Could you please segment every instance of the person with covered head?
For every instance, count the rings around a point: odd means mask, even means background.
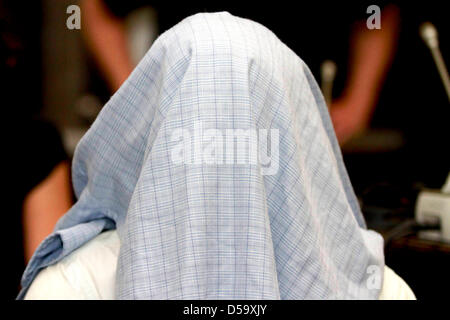
[[[380,235],[367,229],[347,174],[324,100],[307,66],[267,28],[255,22],[221,12],[198,14],[187,18],[160,36],[130,76],[105,106],[92,126],[77,146],[72,169],[74,187],[78,201],[58,223],[55,230],[36,251],[23,276],[20,298],[35,299],[376,299],[390,296],[387,287],[396,288],[396,298],[414,298],[413,293],[403,281],[384,265],[383,240]],[[277,132],[278,140],[258,139],[256,149],[278,157],[269,157],[278,170],[265,171],[263,162],[241,161],[206,161],[204,146],[216,145],[207,134],[191,141],[193,148],[203,149],[203,157],[193,160],[195,153],[183,152],[184,161],[174,161],[173,151],[180,142],[172,134],[178,130],[194,131],[200,122],[203,131],[251,130]],[[217,159],[219,148],[210,148],[209,158]],[[246,148],[236,148],[233,156],[237,157]],[[252,149],[251,139],[246,139],[248,148]]]

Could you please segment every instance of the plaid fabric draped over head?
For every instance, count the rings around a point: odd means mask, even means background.
[[[120,299],[292,299],[377,298],[380,290],[368,285],[371,269],[383,270],[384,260],[381,235],[367,230],[345,168],[324,100],[307,66],[268,29],[257,23],[222,12],[198,14],[187,18],[160,36],[130,76],[105,106],[92,126],[77,146],[73,162],[72,173],[77,202],[58,223],[53,233],[37,249],[23,276],[21,298],[40,269],[55,263],[106,229],[117,228],[121,243],[116,280],[116,297]],[[223,133],[230,129],[278,130],[278,149],[277,170],[272,174],[262,174],[261,163],[191,163],[174,161],[173,151],[179,141],[174,141],[173,134],[178,128],[193,133],[200,122],[204,132],[210,128]]]

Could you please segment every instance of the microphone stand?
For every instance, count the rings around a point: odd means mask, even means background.
[[[420,34],[422,38],[430,50],[441,78],[446,91],[448,97],[450,102],[450,81],[448,73],[441,52],[439,48],[438,35],[437,31],[433,24],[429,22],[424,22],[420,27]]]

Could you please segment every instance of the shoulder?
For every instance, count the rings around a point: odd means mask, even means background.
[[[29,289],[25,297],[26,300],[76,299],[114,299],[114,288],[118,254],[120,247],[120,242],[116,229],[102,233],[57,263],[42,270],[36,277]]]
[[[384,271],[384,275],[383,286],[380,295],[379,300],[417,300],[413,292],[406,282],[391,269],[385,265]]]

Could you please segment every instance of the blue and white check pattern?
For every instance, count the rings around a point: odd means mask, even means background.
[[[93,125],[77,146],[72,171],[77,203],[59,222],[53,234],[41,244],[23,274],[21,298],[39,270],[58,261],[106,229],[118,228],[121,243],[116,282],[116,297],[120,299],[294,299],[377,298],[380,291],[367,288],[368,266],[375,265],[383,270],[382,237],[366,228],[345,169],[326,106],[315,81],[306,65],[270,31],[257,23],[225,13],[205,13],[189,17],[159,37],[132,74],[105,106]],[[170,155],[172,147],[171,134],[177,128],[192,130],[196,121],[201,121],[205,129],[279,129],[279,171],[274,175],[262,175],[257,165],[174,164]]]

